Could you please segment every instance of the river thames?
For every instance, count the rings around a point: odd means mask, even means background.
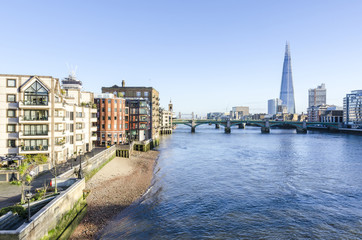
[[[152,187],[141,199],[119,214],[112,224],[107,227],[100,238],[105,239],[362,239],[362,136],[312,132],[305,134],[296,134],[294,130],[271,129],[271,134],[260,134],[260,128],[248,127],[244,129],[232,128],[231,134],[224,134],[224,128],[217,129],[213,126],[197,126],[195,135],[190,133],[190,128],[181,126],[170,136],[163,137],[159,148],[160,156],[155,167]]]

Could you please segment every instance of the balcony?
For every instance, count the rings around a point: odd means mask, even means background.
[[[92,135],[91,138],[92,141],[97,141],[97,135]]]
[[[46,116],[42,117],[38,117],[24,116],[23,117],[19,117],[19,123],[25,124],[29,123],[40,124],[44,123],[45,124],[49,123],[49,120],[47,116],[45,117]]]
[[[57,109],[65,109],[65,103],[59,102],[55,102],[54,104],[54,108]]]
[[[66,121],[65,117],[61,116],[56,116],[55,115],[54,120],[56,123],[61,123]]]
[[[36,152],[42,152],[40,153],[48,152],[48,146],[22,146],[21,149],[20,154],[34,154]]]
[[[45,104],[45,102],[37,104],[36,103],[32,104],[28,103],[30,102],[25,102],[21,101],[19,103],[19,108],[26,109],[49,109],[49,106],[47,101]]]
[[[64,137],[65,135],[65,130],[55,130],[54,133],[54,137]]]
[[[97,113],[97,108],[91,108],[91,113]]]
[[[92,126],[91,128],[91,132],[96,132],[97,130],[97,126]]]
[[[19,132],[19,138],[27,138],[25,139],[39,138],[39,136],[43,138],[47,138],[49,137],[48,132],[49,131],[21,131],[23,132]]]

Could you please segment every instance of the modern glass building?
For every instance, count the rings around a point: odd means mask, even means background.
[[[282,100],[282,104],[287,107],[287,112],[291,114],[295,114],[295,107],[294,92],[292,74],[291,62],[291,58],[289,44],[287,41],[286,45],[284,61],[283,68],[282,76],[282,80],[280,94],[280,99]]]
[[[343,117],[344,123],[350,126],[355,127],[362,127],[362,90],[354,90],[344,98],[343,111]]]

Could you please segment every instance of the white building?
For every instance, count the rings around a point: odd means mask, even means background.
[[[160,118],[161,128],[160,133],[161,135],[166,134],[172,134],[172,128],[173,110],[173,105],[170,100],[168,111],[167,110],[160,108]]]
[[[92,108],[93,98],[93,93],[87,92],[82,92],[78,89],[73,89],[63,90],[60,86],[59,79],[48,76],[12,75],[0,74],[0,118],[4,120],[0,122],[0,156],[11,154],[35,154],[42,153],[48,155],[51,160],[56,160],[56,162],[61,162],[82,151],[83,153],[92,150],[96,138],[95,134],[97,130],[95,125],[97,120],[96,115],[97,110]]]

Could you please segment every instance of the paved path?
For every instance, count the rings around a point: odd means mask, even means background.
[[[21,192],[21,186],[14,185],[7,183],[0,183],[0,209],[4,207],[10,206],[20,202]],[[50,179],[54,178],[53,174],[49,171],[46,171],[35,177],[31,184],[31,189],[33,193],[36,188],[40,188],[49,183]],[[57,166],[57,171],[59,175],[64,172],[79,164],[79,158],[77,159],[70,159],[66,162]],[[85,157],[82,158],[82,163],[88,158],[92,157],[98,153],[106,149],[107,148],[95,148],[90,152],[85,154]]]

